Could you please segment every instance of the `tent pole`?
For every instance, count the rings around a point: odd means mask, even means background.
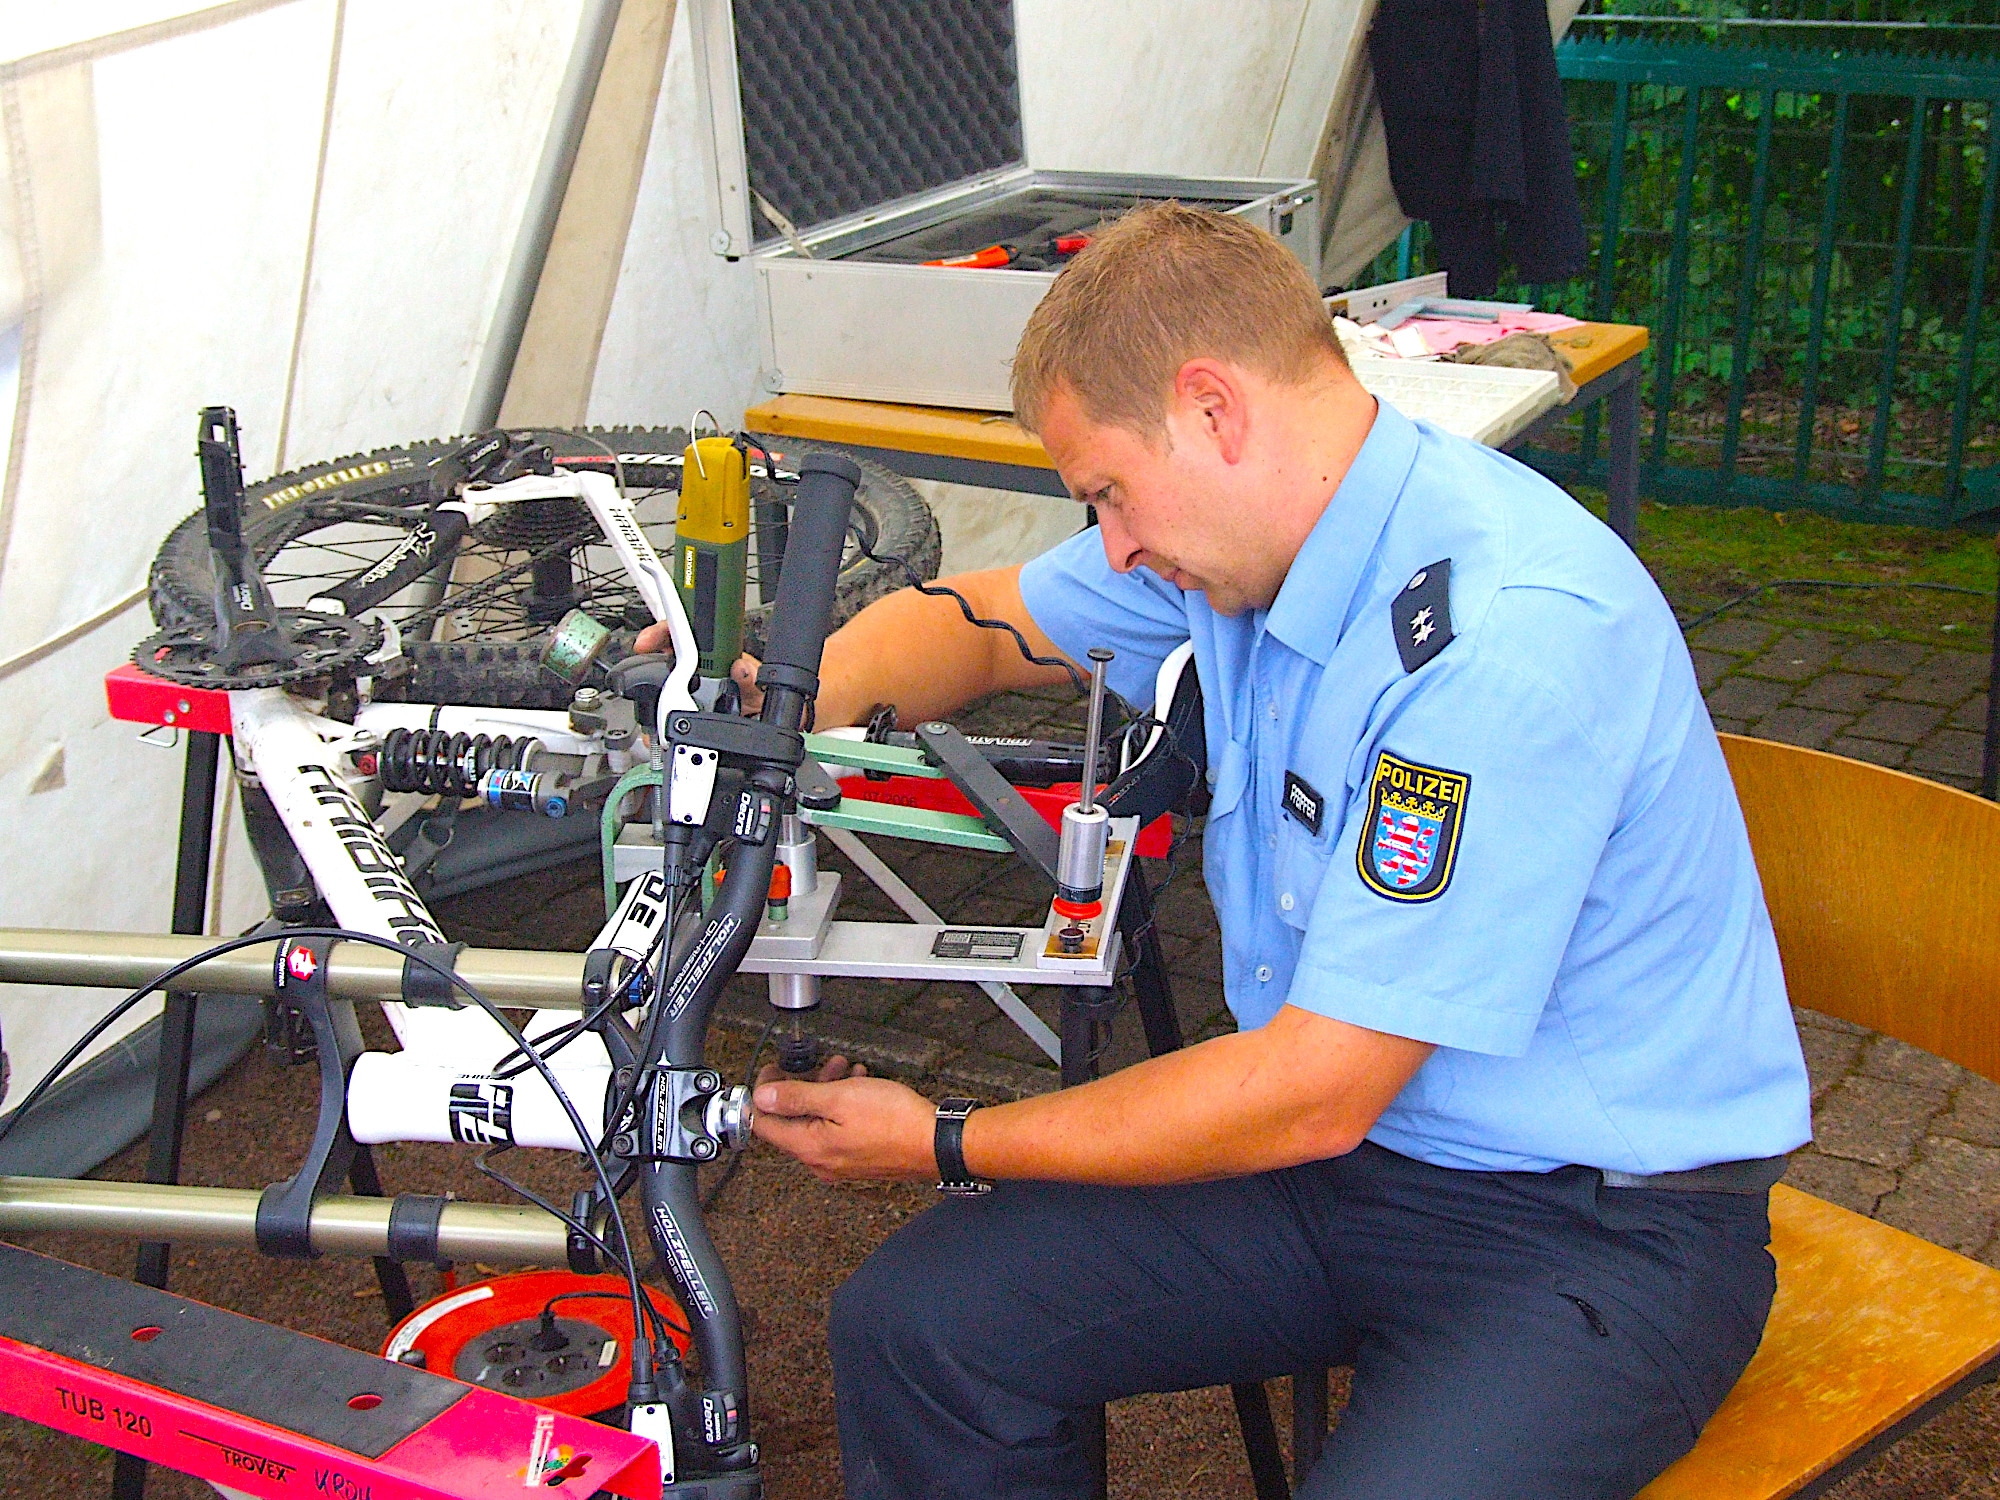
[[[466,408],[464,430],[470,434],[485,431],[496,425],[559,217],[623,0],[585,0],[578,36],[560,86],[549,131]]]

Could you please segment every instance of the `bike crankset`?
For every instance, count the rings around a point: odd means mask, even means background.
[[[235,691],[278,686],[327,675],[359,663],[381,645],[382,629],[379,623],[301,609],[281,608],[272,611],[268,627],[278,661],[231,664],[216,652],[216,626],[204,622],[168,628],[145,639],[133,650],[132,661],[143,671],[184,686],[222,691]]]

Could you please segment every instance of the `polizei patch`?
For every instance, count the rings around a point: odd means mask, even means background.
[[[1379,754],[1371,780],[1368,816],[1356,851],[1361,880],[1378,894],[1395,901],[1422,902],[1441,896],[1451,878],[1469,790],[1469,775],[1406,761],[1384,751]]]
[[[1325,807],[1325,800],[1318,792],[1294,772],[1287,771],[1285,775],[1283,800],[1284,810],[1316,837],[1320,833]]]

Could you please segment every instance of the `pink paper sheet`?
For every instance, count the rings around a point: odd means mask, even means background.
[[[1402,327],[1419,332],[1431,354],[1447,354],[1463,344],[1487,344],[1495,342],[1513,332],[1552,332],[1580,325],[1581,321],[1563,314],[1531,312],[1500,312],[1495,322],[1423,317],[1410,319]]]

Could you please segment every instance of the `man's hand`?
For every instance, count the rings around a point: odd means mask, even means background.
[[[966,704],[996,691],[1028,688],[1069,680],[1062,667],[1037,666],[1024,660],[1008,634],[967,625],[955,601],[903,589],[874,602],[826,639],[815,710],[820,728],[866,724],[877,705],[895,704],[905,724],[948,717]],[[946,582],[964,596],[972,610],[981,617],[1011,620],[1022,630],[1036,656],[1058,656],[1057,648],[1031,619],[1019,592],[1018,567],[956,576]],[[760,663],[745,654],[731,668],[747,715],[761,711],[762,695],[754,680]],[[666,626],[657,624],[640,631],[634,649],[646,653],[670,650]]]
[[[755,658],[744,652],[731,667],[731,677],[739,689],[742,713],[747,716],[761,712],[763,695],[756,683],[756,675],[761,663]],[[643,628],[634,641],[634,652],[642,654],[671,651],[669,628],[662,622]]]
[[[788,1079],[774,1066],[762,1070],[754,1095],[754,1134],[800,1160],[823,1182],[906,1178],[934,1179],[937,1172],[934,1153],[935,1105],[899,1082],[868,1077],[865,1068],[836,1055],[823,1065],[815,1082]]]

